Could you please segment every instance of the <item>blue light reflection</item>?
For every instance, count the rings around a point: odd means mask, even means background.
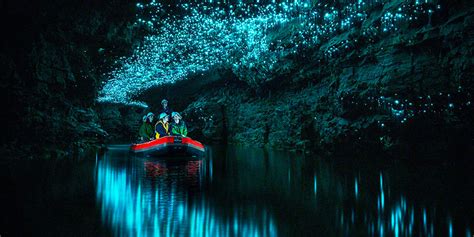
[[[122,236],[226,236],[234,234],[241,236],[277,236],[277,230],[272,216],[263,209],[253,208],[250,213],[239,212],[237,207],[232,217],[221,216],[218,207],[211,204],[200,191],[205,175],[206,160],[190,161],[179,164],[172,164],[139,160],[130,161],[124,166],[111,159],[102,159],[97,162],[96,170],[97,190],[97,199],[101,209],[102,221],[112,228],[114,235]]]

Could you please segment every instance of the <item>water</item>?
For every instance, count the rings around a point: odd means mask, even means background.
[[[4,191],[1,196],[2,218],[0,236],[34,235],[61,236],[238,236],[472,236],[474,228],[474,186],[472,166],[468,165],[434,163],[416,164],[405,162],[374,162],[384,159],[356,160],[349,157],[342,160],[319,159],[298,154],[243,147],[211,147],[206,158],[201,160],[174,162],[159,161],[147,158],[130,157],[126,147],[114,146],[103,155],[81,159],[59,160],[2,161],[0,168]]]

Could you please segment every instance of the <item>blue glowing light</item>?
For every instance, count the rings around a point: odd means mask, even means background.
[[[453,226],[452,221],[453,220],[449,219],[448,224],[448,236],[451,237],[453,236]]]
[[[314,185],[313,190],[314,188],[314,193],[316,196],[317,192],[317,177],[318,176],[314,175]]]
[[[385,206],[385,198],[383,186],[383,180],[382,173],[380,173],[380,179],[379,177],[380,181],[380,208],[383,210]]]
[[[421,7],[411,1],[395,11],[386,10],[378,21],[359,24],[368,21],[371,7],[377,7],[381,2],[368,3],[360,0],[355,3],[347,3],[338,10],[334,7],[320,4],[310,4],[306,1],[276,2],[268,4],[260,3],[251,4],[242,2],[225,7],[220,7],[221,1],[214,1],[210,4],[192,3],[176,3],[177,11],[172,11],[167,6],[155,1],[147,3],[137,3],[138,12],[136,26],[141,27],[150,32],[130,57],[124,57],[117,60],[117,67],[108,74],[109,80],[104,84],[97,101],[143,106],[147,105],[138,99],[141,93],[152,88],[184,80],[196,75],[218,68],[231,70],[243,80],[252,85],[258,85],[261,81],[278,77],[279,73],[285,73],[277,64],[285,58],[300,54],[304,49],[315,49],[321,51],[323,56],[329,58],[336,57],[347,50],[352,50],[356,40],[346,40],[336,44],[329,44],[327,48],[320,48],[321,44],[329,42],[331,38],[358,25],[365,25],[360,30],[367,38],[367,43],[375,43],[377,36],[383,33],[384,37],[399,29],[399,25],[416,18],[420,14]]]
[[[167,182],[168,178],[176,175],[165,167],[153,162],[145,162],[144,166],[145,174],[119,166],[107,159],[97,161],[96,167],[97,199],[101,212],[103,223],[111,227],[114,236],[226,236],[231,235],[228,231],[233,223],[238,223],[237,236],[276,236],[277,231],[276,224],[271,215],[265,211],[257,214],[267,226],[260,228],[249,218],[240,214],[228,219],[222,217],[214,211],[216,208],[212,206],[210,202],[204,202],[193,203],[189,202],[188,192],[179,188],[176,182]],[[205,163],[201,161],[190,161],[186,166],[187,178],[192,179],[193,185],[198,183]],[[149,177],[156,177],[152,183]],[[138,170],[144,170],[141,166]]]
[[[356,177],[355,181],[354,190],[356,199],[357,198],[358,198],[359,191],[358,186],[358,181]]]

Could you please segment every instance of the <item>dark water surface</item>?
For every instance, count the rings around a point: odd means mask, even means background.
[[[471,165],[431,163],[419,164],[398,161],[380,162],[357,160],[349,158],[337,161],[306,156],[299,154],[243,147],[210,147],[206,158],[201,160],[176,162],[130,157],[126,146],[112,146],[104,155],[93,155],[89,158],[61,160],[2,161],[0,167],[2,182],[0,236],[7,236],[254,236],[463,236],[472,237],[474,232],[474,171]]]

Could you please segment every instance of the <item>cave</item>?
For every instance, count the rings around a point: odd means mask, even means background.
[[[0,235],[33,235],[29,227],[48,235],[67,235],[69,228],[84,236],[111,235],[180,235],[291,236],[312,235],[316,225],[324,228],[320,233],[327,236],[370,235],[419,235],[472,236],[474,206],[466,201],[473,198],[474,183],[469,181],[461,188],[449,188],[463,177],[471,180],[468,167],[473,167],[474,143],[474,5],[469,0],[333,0],[329,1],[307,0],[147,0],[143,1],[5,0],[0,3],[3,33],[0,39],[0,63],[3,132],[0,151],[6,191],[15,194],[3,200],[14,214],[12,221],[2,218]],[[206,148],[207,159],[173,166],[149,161],[124,165],[133,175],[137,169],[171,195],[195,195],[190,190],[209,195],[203,205],[215,208],[209,213],[191,205],[166,203],[169,207],[190,208],[184,215],[206,215],[216,221],[216,228],[205,218],[206,228],[193,228],[191,222],[179,223],[179,228],[164,220],[178,216],[154,216],[158,224],[130,222],[134,228],[125,227],[129,221],[103,208],[117,208],[127,214],[127,206],[97,188],[114,185],[127,195],[129,190],[120,186],[121,171],[104,159],[111,153],[127,160],[129,146],[158,138],[156,119],[162,120],[162,100],[167,100],[173,114],[169,119],[173,125],[175,111],[186,124],[186,137],[196,140]],[[401,197],[390,196],[392,213],[376,216],[366,208],[365,217],[345,198],[348,185],[355,185],[354,202],[359,202],[359,188],[370,192],[379,213],[384,212],[384,191],[390,190]],[[345,207],[330,215],[333,219],[342,218],[340,225],[317,215],[323,211],[334,211],[328,206],[315,210],[308,207],[303,194],[293,198],[286,194],[299,187],[295,182],[300,182],[308,196],[319,193]],[[53,219],[62,215],[69,205],[81,219],[76,226],[69,218],[62,220],[63,227],[47,228],[48,218],[35,224],[28,220],[29,207],[39,214],[58,199],[62,206],[46,214]],[[49,177],[57,174],[63,181],[35,180],[51,191],[40,200],[24,196],[20,185],[32,186],[35,194],[42,195],[27,179],[15,180],[17,168],[25,176]],[[85,161],[93,159],[103,162],[94,166],[95,174],[61,195],[61,190],[71,182],[80,182],[69,176],[93,166]],[[422,187],[406,183],[408,179],[418,179],[422,173],[427,177],[426,184],[440,187],[433,197],[416,197]],[[275,183],[267,183],[267,178],[285,168],[289,189],[282,188],[274,198],[267,195],[280,187]],[[226,178],[222,185],[236,185],[241,193],[228,197],[233,190],[212,184],[213,168],[217,177]],[[154,114],[152,134],[144,139],[141,130],[150,113]],[[185,180],[173,180],[179,184],[179,192],[157,181],[170,182],[168,176],[180,176],[186,172]],[[102,209],[101,217],[95,218],[94,194],[80,190],[94,189]],[[286,217],[284,208],[273,208],[282,202],[300,202]],[[261,186],[253,187],[241,167],[247,167]],[[447,200],[438,213],[432,210],[435,198]],[[215,193],[193,186],[204,181]],[[316,220],[314,226],[300,217],[307,214]],[[78,205],[67,203],[74,195],[81,197]],[[272,207],[266,209],[259,206],[265,197]],[[464,198],[446,197],[453,191],[460,192]],[[380,187],[363,181],[363,177],[378,181]],[[403,165],[401,175],[395,172],[394,164]],[[91,226],[108,226],[82,229],[90,218]],[[86,206],[87,214],[79,215],[81,205]],[[291,218],[292,227],[283,223],[285,218]],[[70,162],[81,164],[83,168],[73,168]],[[293,157],[289,163],[275,160]],[[468,206],[464,212],[459,210],[459,204]],[[225,199],[236,205],[230,210]],[[106,222],[115,217],[120,224]],[[235,175],[239,180],[229,179],[227,174]],[[414,227],[409,218],[418,218]],[[257,206],[251,212],[247,203]],[[239,222],[235,227],[225,221]],[[442,176],[444,184],[435,183]],[[251,161],[236,159],[248,156]],[[138,191],[129,194],[136,199]],[[224,228],[237,228],[229,232]]]

